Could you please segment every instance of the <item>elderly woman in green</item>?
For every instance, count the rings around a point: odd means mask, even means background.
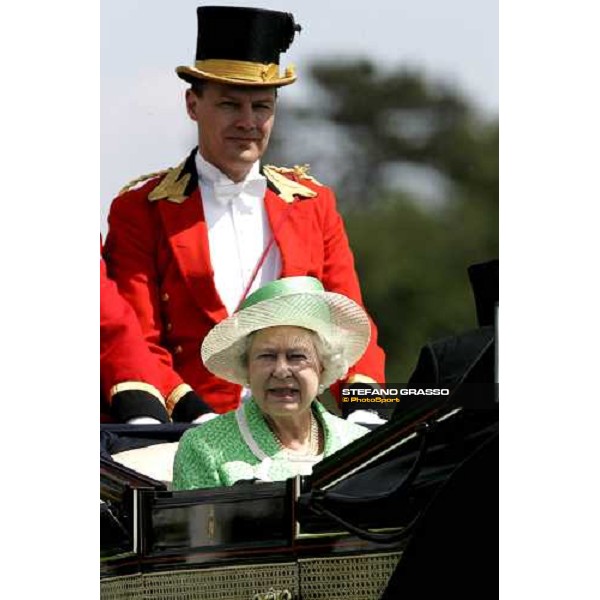
[[[368,344],[370,333],[368,318],[363,309],[345,296],[325,291],[319,280],[309,277],[290,277],[271,282],[250,295],[235,314],[215,326],[202,343],[202,358],[207,368],[219,377],[249,387],[252,396],[236,410],[222,415],[199,427],[188,430],[181,439],[174,462],[173,488],[177,490],[226,486],[243,479],[275,481],[310,473],[314,464],[366,433],[367,429],[339,418],[329,412],[316,400],[317,394],[339,378],[362,356]]]

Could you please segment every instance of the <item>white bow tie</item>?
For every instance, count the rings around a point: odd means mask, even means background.
[[[223,182],[215,182],[213,185],[214,195],[217,202],[222,205],[226,205],[233,202],[234,200],[239,199],[240,205],[246,208],[252,207],[255,203],[255,199],[261,199],[266,188],[266,184],[265,179],[253,179],[237,183]]]

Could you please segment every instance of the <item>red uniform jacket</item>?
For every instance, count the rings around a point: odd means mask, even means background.
[[[182,165],[148,181],[140,187],[121,193],[112,203],[109,214],[109,230],[105,247],[105,256],[111,277],[117,282],[120,292],[135,309],[150,347],[160,357],[163,367],[163,378],[174,391],[166,406],[173,404],[189,388],[180,385],[188,384],[217,412],[225,412],[239,406],[240,387],[217,378],[205,369],[200,357],[201,343],[210,329],[229,315],[215,287],[209,252],[208,233],[199,192],[193,152]],[[317,193],[315,197],[303,198],[298,195],[291,205],[281,197],[282,187],[270,181],[264,200],[268,218],[281,254],[282,277],[306,275],[318,278],[327,290],[344,294],[362,305],[361,293],[342,219],[337,210],[333,191],[309,179],[289,174],[289,179]],[[349,379],[384,381],[384,354],[377,344],[377,329],[372,323],[372,336],[366,353],[349,373]],[[289,213],[279,228],[283,212],[289,209]]]
[[[146,393],[136,399],[136,410],[142,411],[136,416],[145,415],[165,419],[165,399],[168,391],[161,385],[163,368],[161,364],[150,351],[142,333],[139,322],[133,309],[119,294],[116,284],[107,277],[105,263],[101,258],[100,271],[100,358],[101,400],[102,408],[107,410],[114,395],[120,391],[141,391]]]

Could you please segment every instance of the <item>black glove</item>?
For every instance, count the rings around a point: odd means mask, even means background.
[[[174,408],[172,412],[172,420],[175,422],[190,422],[203,414],[214,412],[212,408],[205,403],[194,391],[191,390],[183,395]]]
[[[112,396],[110,411],[112,416],[120,423],[125,423],[130,419],[136,417],[151,417],[156,419],[163,423],[169,423],[169,416],[167,410],[157,397],[146,391],[140,390],[126,390],[118,392]]]

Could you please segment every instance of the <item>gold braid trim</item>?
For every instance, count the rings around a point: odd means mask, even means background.
[[[279,65],[274,63],[266,64],[243,61],[220,59],[209,59],[207,60],[196,61],[195,68],[202,71],[222,77],[227,78],[266,82],[279,80]],[[293,72],[289,74],[285,76],[292,76]]]
[[[295,65],[290,65],[285,70],[282,78],[279,73],[279,65],[275,63],[260,63],[248,61],[240,61],[224,59],[207,59],[194,62],[194,67],[181,66],[176,68],[176,72],[180,76],[184,75],[203,78],[216,81],[220,81],[242,85],[271,85],[276,86],[291,83],[296,79]]]
[[[168,169],[152,173],[143,175],[133,180],[127,184],[120,190],[118,196],[125,192],[129,190],[137,184],[143,181],[152,179],[153,178],[164,174],[168,172]]]
[[[286,174],[292,174],[297,177],[310,180],[318,185],[322,185],[315,179],[308,175],[309,165],[297,166],[291,168],[281,167],[277,167],[273,165],[265,165],[263,168],[263,173],[268,180],[277,188],[279,196],[286,202],[290,203],[294,202],[296,196],[311,198],[317,196],[317,192],[289,178]]]
[[[265,168],[267,167],[276,171],[280,173],[287,174],[292,174],[298,178],[307,179],[320,186],[323,186],[320,182],[310,175],[310,165],[305,163],[304,165],[295,165],[291,168],[287,167],[277,167],[273,165],[267,165]]]
[[[171,414],[175,406],[184,395],[190,391],[194,391],[193,390],[190,385],[183,383],[177,386],[171,391],[166,400],[166,407],[170,415]]]
[[[375,386],[380,385],[375,380],[365,375],[359,374],[358,373],[349,377],[347,381],[347,385],[355,383],[364,383],[371,384]]]
[[[109,397],[112,401],[113,396],[117,393],[123,391],[144,391],[149,393],[158,399],[164,407],[165,405],[165,401],[159,390],[154,386],[145,382],[131,381],[127,381],[114,385],[109,392]]]
[[[185,190],[190,179],[191,175],[188,173],[181,177],[181,174],[185,164],[185,161],[176,167],[167,170],[166,175],[160,183],[147,197],[150,202],[163,199],[179,204],[183,202],[187,197],[185,194]]]

